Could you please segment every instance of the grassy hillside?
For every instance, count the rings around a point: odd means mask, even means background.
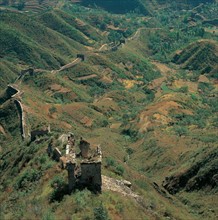
[[[118,219],[177,219],[181,220],[194,219],[215,219],[218,214],[216,205],[217,195],[217,113],[218,109],[217,100],[218,90],[216,78],[217,48],[217,37],[213,32],[205,31],[216,27],[210,27],[200,18],[213,19],[214,15],[208,16],[208,12],[214,8],[214,4],[208,4],[197,12],[202,16],[193,17],[191,12],[171,4],[167,5],[162,0],[160,5],[153,1],[148,8],[154,12],[146,16],[147,12],[140,6],[146,1],[133,1],[121,9],[114,7],[115,1],[95,1],[96,5],[105,9],[96,9],[92,1],[72,2],[56,1],[47,8],[41,8],[36,14],[31,9],[27,12],[18,12],[11,8],[0,10],[1,74],[0,119],[0,219]],[[61,164],[48,156],[47,149],[51,141],[65,155],[65,146],[57,139],[62,135],[73,131],[77,143],[81,136],[91,143],[92,149],[100,144],[103,154],[102,172],[104,180],[102,194],[95,194],[86,189],[68,193],[67,188],[68,179],[66,170],[61,168]],[[37,130],[43,130],[50,125],[51,133],[31,141],[28,137],[24,140],[21,135],[21,125],[25,127],[26,133]],[[6,86],[11,82],[19,92],[12,97]],[[120,187],[117,180],[129,180],[132,184],[131,188]],[[21,116],[15,100],[22,104],[24,124]],[[34,70],[28,71],[15,81],[20,72],[30,67]],[[85,54],[85,60],[76,59],[77,54]],[[126,1],[121,1],[115,4],[126,5]]]
[[[218,66],[217,67],[218,59],[218,49],[217,45],[215,41],[205,41],[207,40],[203,41],[196,42],[190,45],[179,53],[174,56],[173,61],[174,62],[181,65],[186,69],[199,71],[201,73],[207,73],[216,74]]]
[[[125,1],[123,0],[117,1],[109,0],[105,1],[101,0],[82,0],[80,4],[84,5],[85,6],[99,7],[109,11],[109,12],[116,13],[123,13],[134,12],[138,12],[143,14],[147,14],[147,11],[140,1],[136,0],[129,0]]]

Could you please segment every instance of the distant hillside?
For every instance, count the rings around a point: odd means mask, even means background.
[[[31,11],[38,12],[54,7],[60,1],[56,0],[21,0],[0,0],[0,6],[11,6],[19,10]]]
[[[157,2],[161,4],[165,4],[166,2],[170,3],[175,2],[180,3],[193,5],[197,5],[203,3],[213,3],[218,1],[215,0],[193,0],[189,1],[179,0],[172,0],[174,1],[170,0],[172,1],[168,0],[157,0]]]
[[[116,13],[120,13],[135,12],[144,14],[148,14],[152,6],[157,6],[160,4],[166,4],[179,3],[179,4],[196,6],[202,3],[211,3],[218,2],[215,0],[194,0],[190,1],[176,0],[171,1],[169,0],[159,0],[155,1],[147,0],[118,0],[120,1],[114,0],[80,0],[82,1],[77,1],[84,6],[89,7],[99,7],[111,12]]]
[[[1,53],[0,59],[1,81],[0,86],[4,87],[15,79],[17,74],[26,66],[31,66],[35,68],[50,69],[57,68],[71,61],[71,58],[76,57],[77,51],[81,51],[85,48],[81,43],[88,44],[89,38],[84,34],[86,30],[86,26],[79,28],[83,28],[82,32],[72,25],[65,21],[67,18],[62,12],[61,16],[65,16],[65,20],[60,17],[57,12],[49,13],[45,14],[41,17],[27,16],[25,14],[6,11],[0,11],[0,31]],[[93,36],[97,39],[99,39],[99,35],[91,29],[89,30],[93,32]],[[42,22],[46,17],[46,16],[50,18],[45,21],[47,22]],[[55,20],[56,25],[53,26]],[[50,19],[53,18],[53,23]]]
[[[147,10],[141,2],[142,1],[136,0],[118,0],[120,1],[114,0],[83,0],[79,3],[83,5],[83,6],[90,7],[99,7],[111,12],[116,13],[120,13],[137,12],[145,14],[149,13],[148,12]]]
[[[183,5],[189,1],[151,0],[69,0],[9,0],[0,1],[0,202],[0,220],[18,219],[55,220],[63,219],[102,220],[142,220],[173,219],[180,220],[213,220],[218,216],[217,197],[218,188],[217,137],[218,119],[218,85],[215,79],[217,72],[217,27],[204,24],[205,18],[215,22],[218,6],[214,4],[203,4],[199,7]],[[91,151],[96,152],[96,147],[101,148],[103,153],[101,171],[103,183],[101,193],[92,193],[87,189],[77,188],[71,193],[68,189],[68,172],[64,169],[65,163],[58,162],[56,156],[66,156],[66,146],[72,142],[72,150],[77,156],[81,155],[79,144],[82,138],[90,143]],[[84,181],[85,187],[94,180],[92,176]],[[75,142],[67,138],[69,133],[75,135]],[[77,181],[82,173],[76,168]],[[74,158],[74,153],[68,156]],[[201,1],[191,1],[197,3]]]
[[[182,65],[183,68],[191,70],[197,70],[201,72],[202,73],[214,73],[217,71],[218,67],[217,65],[218,61],[218,47],[215,41],[203,40],[202,40],[191,44],[183,50],[176,54],[173,59],[173,62],[177,64]]]

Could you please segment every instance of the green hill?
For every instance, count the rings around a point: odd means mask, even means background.
[[[80,4],[85,5],[83,6],[99,7],[104,9],[110,12],[115,13],[120,13],[137,12],[144,14],[147,14],[148,12],[147,10],[141,2],[142,1],[134,0],[122,0],[118,1],[108,0],[107,1],[101,0],[82,0]]]
[[[177,64],[183,65],[181,66],[186,69],[199,71],[201,73],[211,73],[212,75],[216,73],[218,69],[217,65],[218,61],[218,49],[217,45],[215,41],[211,41],[203,40],[205,41],[200,41],[193,43],[180,52],[174,56],[173,61]]]
[[[215,219],[218,214],[216,201],[217,197],[217,114],[218,109],[217,100],[217,38],[213,31],[216,27],[205,24],[202,19],[193,18],[192,13],[183,5],[168,4],[164,1],[72,1],[26,1],[25,7],[21,10],[1,4],[0,21],[0,146],[0,219],[99,219],[103,220],[114,219],[176,219],[180,220]],[[102,174],[103,184],[101,193],[95,193],[89,189],[79,188],[70,193],[68,189],[68,174],[62,163],[56,161],[55,155],[50,156],[49,147],[57,148],[65,156],[68,131],[75,134],[76,155],[80,155],[79,143],[82,137],[91,144],[91,152],[100,145],[103,153],[102,164]],[[208,3],[199,9],[198,14],[215,20],[215,4]],[[11,6],[12,1],[3,1]]]

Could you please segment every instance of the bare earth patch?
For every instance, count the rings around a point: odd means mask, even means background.
[[[178,79],[180,80],[175,80],[172,85],[173,87],[177,88],[186,87],[187,85],[189,92],[195,92],[195,94],[198,90],[198,84],[194,82],[184,81],[186,80]]]
[[[166,76],[170,74],[168,73],[175,73],[176,71],[175,70],[170,68],[164,64],[154,61],[151,63],[154,64],[163,75]]]

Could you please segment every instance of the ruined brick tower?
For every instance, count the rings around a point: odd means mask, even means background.
[[[73,132],[72,133],[64,134],[59,137],[58,141],[62,143],[61,148],[65,147],[66,151],[64,157],[58,147],[55,147],[55,142],[53,138],[48,146],[47,152],[50,157],[57,161],[61,161],[61,166],[64,170],[66,168],[68,172],[68,184],[70,192],[78,188],[81,189],[85,187],[95,192],[101,192],[102,180],[101,176],[101,172],[102,154],[100,146],[98,146],[95,150],[91,149],[90,143],[85,140],[81,137],[78,146],[77,146]],[[80,151],[79,153],[75,152],[79,149]]]
[[[74,141],[68,141],[67,148],[71,148],[72,149],[67,149],[68,155],[66,155],[66,168],[68,172],[68,177],[69,191],[71,191],[77,188],[84,188],[86,187],[95,192],[101,192],[102,181],[101,176],[101,171],[102,153],[100,147],[98,146],[95,152],[91,153],[90,147],[90,143],[89,143],[81,138],[80,141],[79,145],[80,153],[76,155],[75,154],[75,150],[73,145],[69,146],[69,142],[74,143],[76,142]]]

